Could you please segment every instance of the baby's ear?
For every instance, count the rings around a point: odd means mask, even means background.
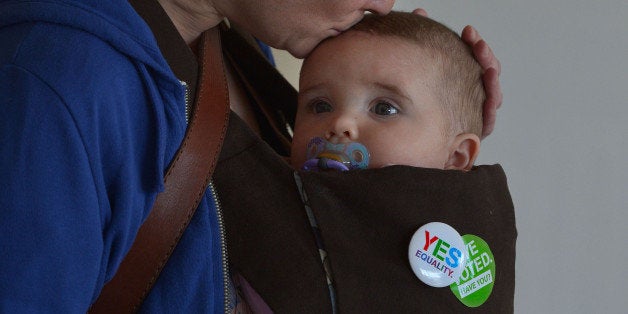
[[[480,145],[480,140],[478,136],[472,133],[462,133],[455,137],[450,147],[450,151],[448,160],[443,169],[452,170],[462,170],[467,171],[471,169],[474,164],[475,160],[479,153]]]

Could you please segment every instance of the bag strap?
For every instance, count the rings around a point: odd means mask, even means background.
[[[243,86],[261,113],[270,124],[271,132],[274,133],[274,138],[264,137],[265,141],[269,144],[280,154],[284,156],[289,155],[292,135],[287,131],[287,126],[294,129],[294,122],[296,114],[298,93],[292,85],[280,74],[278,70],[269,63],[262,54],[253,47],[249,43],[237,29],[232,27],[223,33],[223,46],[225,57],[230,63]]]
[[[190,221],[207,188],[218,158],[227,127],[229,114],[229,98],[222,56],[220,33],[217,26],[202,34],[200,49],[201,61],[200,84],[195,108],[185,137],[164,178],[165,191],[158,194],[150,214],[140,228],[135,241],[112,280],[105,285],[99,297],[89,311],[93,313],[128,313],[137,311],[158,277]]]

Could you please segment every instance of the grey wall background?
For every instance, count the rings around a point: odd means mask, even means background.
[[[500,163],[506,171],[515,207],[519,234],[517,245],[515,313],[628,313],[628,8],[628,0],[540,0],[518,1],[478,0],[474,1],[450,0],[398,0],[394,9],[407,11],[419,7],[425,8],[432,17],[459,31],[467,24],[474,25],[488,42],[502,63],[501,81],[504,97],[494,133],[483,142],[478,164]],[[278,67],[295,83],[300,62],[278,52]]]

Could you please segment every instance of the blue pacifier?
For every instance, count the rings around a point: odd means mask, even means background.
[[[301,168],[306,171],[315,170],[326,170],[330,169],[344,171],[358,169],[365,169],[368,167],[370,156],[368,151],[364,145],[357,142],[341,143],[335,144],[327,141],[320,137],[314,137],[309,142],[307,148],[307,160]]]

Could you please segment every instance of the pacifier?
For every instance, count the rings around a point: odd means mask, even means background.
[[[364,145],[358,142],[340,143],[336,144],[329,142],[323,138],[319,137],[313,137],[307,145],[307,160],[301,168],[306,171],[315,170],[326,170],[330,169],[344,171],[358,169],[365,169],[368,167],[370,156],[368,151]]]

